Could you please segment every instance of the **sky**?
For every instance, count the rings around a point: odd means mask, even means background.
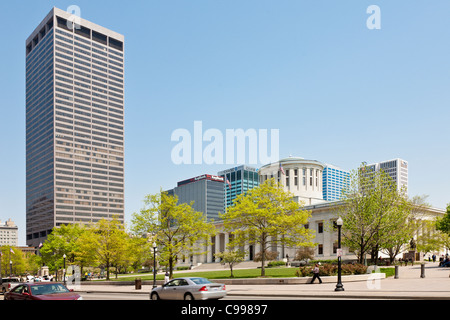
[[[203,130],[214,129],[224,135],[227,129],[279,129],[279,157],[296,156],[332,164],[348,170],[356,169],[363,161],[370,163],[399,158],[407,160],[409,167],[409,196],[428,195],[427,201],[434,207],[445,208],[450,201],[450,150],[449,146],[450,44],[450,2],[445,0],[431,1],[332,0],[314,1],[288,0],[231,0],[65,1],[24,0],[0,2],[0,26],[3,31],[0,55],[0,219],[2,223],[10,218],[19,226],[19,246],[25,244],[25,40],[54,6],[64,10],[74,4],[80,8],[81,17],[125,36],[125,219],[128,225],[133,213],[142,209],[144,196],[172,188],[179,181],[203,174],[213,174],[240,164],[175,164],[170,154],[178,142],[170,140],[172,133],[179,128],[194,134],[194,121],[201,121]],[[372,4],[380,8],[380,29],[368,29],[367,24],[373,13],[366,10]]]

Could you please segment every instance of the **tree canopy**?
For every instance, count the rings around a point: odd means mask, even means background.
[[[282,186],[276,183],[274,179],[269,179],[255,188],[248,190],[247,193],[238,195],[234,201],[233,205],[227,208],[226,212],[220,216],[223,220],[225,229],[231,233],[229,247],[244,246],[246,243],[260,246],[261,252],[261,276],[265,276],[265,268],[266,254],[272,246],[279,246],[283,245],[288,247],[313,246],[311,240],[314,234],[303,225],[307,224],[310,217],[310,212],[303,209],[301,205],[293,199],[293,195],[288,192],[284,191]]]
[[[191,255],[198,254],[204,251],[204,246],[209,243],[211,235],[215,232],[214,226],[208,222],[202,212],[197,212],[192,208],[193,202],[189,204],[185,203],[178,204],[178,197],[166,194],[168,192],[161,191],[160,193],[146,196],[144,200],[145,207],[137,213],[133,213],[131,230],[137,235],[149,234],[151,238],[157,245],[160,264],[168,266],[171,279],[173,276],[173,269],[178,258],[183,255]]]

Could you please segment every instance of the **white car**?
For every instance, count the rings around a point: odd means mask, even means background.
[[[161,286],[153,289],[150,293],[150,299],[153,300],[163,299],[174,300],[197,300],[216,299],[220,299],[226,296],[226,288],[225,284],[218,283],[214,283],[205,278],[199,277],[183,277],[181,278],[176,278]]]

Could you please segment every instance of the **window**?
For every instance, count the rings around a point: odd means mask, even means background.
[[[324,223],[320,222],[318,224],[318,233],[323,233],[323,224]]]
[[[318,253],[319,255],[323,255],[323,244],[319,244],[318,247]]]

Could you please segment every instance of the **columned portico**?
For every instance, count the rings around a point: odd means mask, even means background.
[[[329,202],[305,207],[305,209],[311,212],[311,216],[306,227],[314,231],[315,237],[311,240],[314,244],[314,251],[315,259],[337,259],[336,245],[337,239],[337,231],[329,227],[337,219],[336,212],[336,208],[342,203],[337,202]],[[217,233],[211,237],[209,245],[204,244],[203,246],[205,253],[194,256],[194,266],[198,263],[218,263],[220,259],[215,259],[214,254],[229,250],[228,245],[233,237],[232,233],[224,230],[223,223],[219,221],[214,224]],[[282,260],[288,255],[291,262],[295,259],[297,248],[293,248],[275,244],[270,247],[269,251],[277,251],[278,253],[276,260]],[[238,249],[245,250],[245,261],[253,260],[257,254],[262,250],[260,244],[252,244],[246,243]],[[445,214],[445,210],[433,208],[426,208],[424,213],[424,217],[432,218]],[[343,247],[343,260],[353,260],[357,258],[347,248]]]

